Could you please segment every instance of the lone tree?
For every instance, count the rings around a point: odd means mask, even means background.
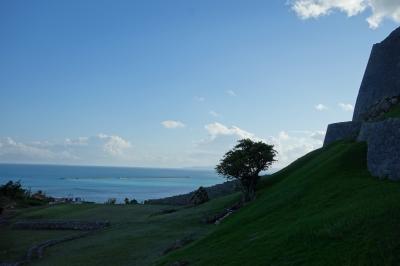
[[[260,141],[257,142],[250,139],[243,139],[238,141],[238,144],[231,150],[224,155],[219,164],[215,168],[218,174],[224,176],[228,179],[236,179],[240,181],[243,192],[243,199],[245,203],[254,199],[256,186],[260,178],[260,172],[268,169],[275,160],[276,152],[273,145],[269,145]]]

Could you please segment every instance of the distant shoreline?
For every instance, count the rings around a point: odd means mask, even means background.
[[[16,163],[0,162],[0,166],[4,166],[8,165],[13,166],[37,166],[42,167],[40,166],[49,167],[71,167],[104,168],[113,168],[134,169],[147,169],[168,170],[183,170],[204,171],[214,171],[214,167],[180,167],[162,167],[140,166],[129,166],[107,165],[99,165],[81,164],[83,165],[75,164],[61,164],[55,163],[53,164],[49,163],[45,164],[41,163]]]
[[[41,190],[49,196],[59,198],[81,198],[85,200],[100,203],[106,202],[109,198],[116,198],[118,202],[123,202],[125,198],[134,199],[141,201],[163,198],[188,193],[196,189],[200,186],[207,187],[222,183],[226,180],[216,175],[214,171],[186,169],[134,168],[114,167],[90,167],[42,165],[10,164],[0,164],[0,182],[1,184],[11,180],[16,181],[20,180],[23,186],[34,191]]]

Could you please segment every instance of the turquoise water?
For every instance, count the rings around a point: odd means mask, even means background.
[[[169,169],[114,167],[74,166],[32,165],[0,164],[0,184],[3,184],[10,180],[20,180],[24,187],[30,188],[32,192],[39,190],[44,191],[47,195],[55,197],[78,197],[88,201],[102,203],[111,198],[116,198],[118,202],[122,202],[125,197],[134,198],[140,201],[148,199],[165,197],[189,192],[201,186],[209,186],[225,182],[223,178],[217,176],[215,172],[211,170]]]

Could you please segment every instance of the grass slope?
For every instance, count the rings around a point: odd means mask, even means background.
[[[400,265],[400,184],[371,177],[366,169],[366,145],[361,143],[337,143],[326,148],[317,150],[301,158],[288,167],[262,181],[256,200],[227,218],[219,226],[202,224],[202,218],[229,206],[240,198],[238,194],[216,199],[195,208],[180,208],[177,212],[160,215],[154,215],[165,209],[172,208],[165,206],[142,205],[118,206],[92,204],[47,206],[19,210],[13,220],[54,219],[107,220],[113,224],[110,228],[88,237],[57,245],[46,250],[44,259],[35,261],[32,265],[168,265],[176,261],[189,261],[191,265]],[[69,231],[44,231],[14,230],[9,227],[0,227],[0,261],[12,261],[21,257],[32,244],[77,233]],[[199,240],[162,258],[162,252],[177,240],[188,236]]]
[[[163,266],[175,261],[187,261],[192,265],[400,265],[400,184],[371,177],[366,168],[366,145],[361,143],[338,143],[314,152],[302,158],[287,168],[271,177],[271,181],[264,182],[256,200],[228,218],[212,233],[184,249],[175,252],[158,262]]]
[[[202,224],[201,219],[206,216],[215,213],[237,201],[240,195],[236,194],[221,199],[217,199],[196,208],[185,208],[177,207],[179,211],[168,214],[160,214],[161,210],[171,209],[171,206],[142,205],[109,205],[93,204],[71,205],[70,204],[24,209],[19,210],[13,220],[57,219],[88,220],[107,220],[111,222],[111,227],[87,237],[60,244],[46,249],[43,259],[34,261],[33,265],[134,265],[151,265],[162,256],[163,251],[172,245],[175,241],[189,236],[197,239],[204,236],[211,230],[216,228],[212,225]],[[66,236],[75,235],[80,232],[71,231],[23,230],[16,230],[9,227],[0,227],[0,263],[15,261],[23,256],[32,244]]]

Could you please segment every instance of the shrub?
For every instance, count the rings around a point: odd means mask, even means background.
[[[9,181],[4,185],[0,186],[0,196],[3,196],[13,200],[22,199],[27,198],[29,195],[28,191],[22,188],[20,181],[12,182],[14,181]]]
[[[110,198],[104,203],[112,205],[116,204],[116,198]]]
[[[138,204],[138,201],[136,199],[132,199],[130,202],[130,204]]]
[[[199,205],[204,203],[208,201],[209,201],[208,193],[207,193],[206,189],[201,186],[200,186],[193,194],[190,200],[190,202],[194,205]]]

